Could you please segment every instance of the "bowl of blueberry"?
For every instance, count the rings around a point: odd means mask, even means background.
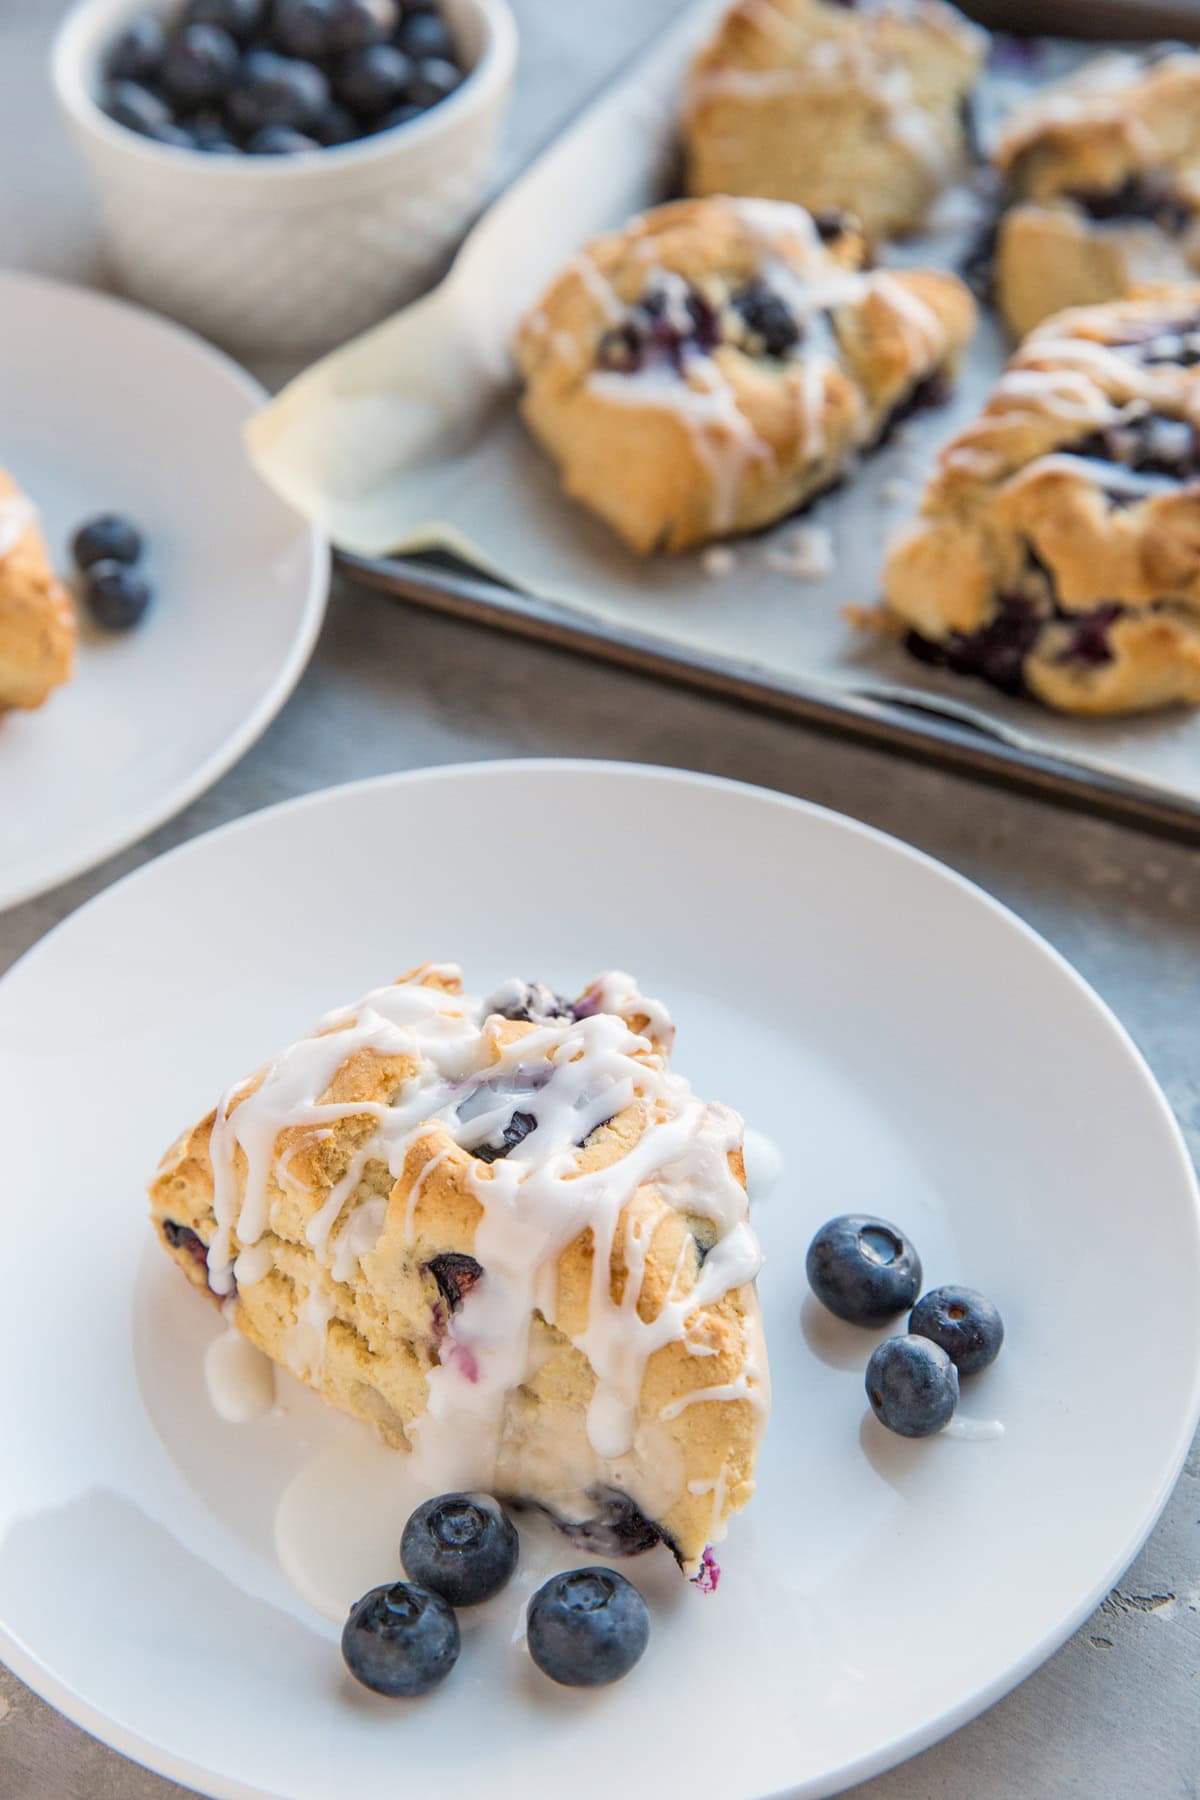
[[[105,242],[119,280],[132,295],[234,348],[307,355],[341,341],[410,299],[439,274],[484,195],[515,66],[516,31],[506,0],[79,0],[59,29],[52,53],[53,79],[62,112],[93,180]]]

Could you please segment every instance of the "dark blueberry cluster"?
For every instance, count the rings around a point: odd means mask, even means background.
[[[169,21],[151,12],[134,15],[103,58],[101,104],[114,121],[160,143],[210,154],[284,155],[344,145],[409,122],[451,94],[465,78],[456,44],[435,0],[187,0]]]
[[[599,369],[623,373],[635,373],[653,359],[663,360],[680,370],[686,351],[712,352],[721,338],[718,313],[698,290],[689,287],[684,294],[669,293],[664,287],[651,289],[621,323],[608,330],[599,341],[596,358]]]
[[[1193,216],[1191,209],[1178,196],[1166,173],[1152,171],[1141,175],[1128,177],[1118,188],[1106,190],[1093,189],[1069,191],[1062,195],[1094,221],[1101,223],[1128,220],[1151,222],[1164,232],[1176,235],[1185,228]]]
[[[489,1164],[502,1159],[521,1144],[528,1135],[536,1129],[537,1121],[534,1115],[523,1111],[516,1110],[498,1138],[472,1147],[470,1153],[477,1159]]]
[[[662,1535],[658,1527],[648,1520],[627,1494],[612,1487],[591,1490],[588,1496],[596,1510],[584,1519],[566,1519],[556,1514],[555,1521],[570,1541],[591,1554],[628,1556],[640,1554],[659,1542]]]
[[[1181,481],[1191,480],[1200,474],[1200,439],[1191,421],[1155,414],[1146,402],[1135,402],[1123,409],[1119,418],[1111,424],[1061,448],[1070,454],[1110,462],[1133,471],[1163,475]]]
[[[485,1015],[502,1017],[512,1021],[522,1021],[543,1024],[560,1019],[569,1019],[575,1016],[571,1004],[543,983],[532,981],[519,984],[519,991],[504,990],[485,1003]]]
[[[1124,352],[1139,364],[1151,366],[1163,364],[1191,367],[1200,362],[1200,321],[1193,319],[1167,323],[1149,321],[1141,335],[1133,335],[1127,326],[1127,336],[1111,347]]]
[[[944,640],[931,640],[912,630],[905,635],[905,647],[914,658],[931,667],[944,668],[955,674],[980,678],[1007,695],[1020,696],[1026,693],[1024,666],[1045,623],[1045,616],[1025,593],[1001,593],[997,598],[995,615],[984,625],[972,633],[954,633]]]
[[[173,1220],[168,1219],[163,1222],[163,1235],[169,1247],[173,1249],[184,1249],[196,1264],[207,1271],[207,1246],[193,1228],[181,1224]]]
[[[71,541],[71,554],[77,570],[83,599],[96,622],[107,630],[119,631],[129,629],[140,621],[152,601],[153,591],[140,566],[144,545],[140,529],[122,515],[107,513],[88,520],[77,529]]]
[[[782,360],[796,347],[802,337],[802,328],[792,309],[781,296],[759,277],[732,293],[730,305],[744,327],[746,348],[751,352]]]

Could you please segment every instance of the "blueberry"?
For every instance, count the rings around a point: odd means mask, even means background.
[[[125,630],[137,624],[147,609],[152,596],[151,588],[145,577],[127,563],[107,559],[93,563],[87,571],[83,591],[85,601],[96,622],[108,630]]]
[[[519,1546],[517,1531],[499,1505],[487,1496],[452,1492],[432,1499],[418,1507],[405,1525],[401,1541],[401,1555],[407,1576],[457,1607],[478,1604],[489,1599],[507,1584],[517,1565]]]
[[[143,550],[142,535],[133,523],[119,514],[105,513],[91,518],[79,526],[71,540],[71,553],[77,568],[83,571],[102,559],[131,564],[139,560]]]
[[[205,113],[189,118],[188,131],[193,148],[206,153],[238,153],[238,147],[229,136],[222,119],[219,115]]]
[[[413,73],[412,65],[402,51],[393,45],[379,44],[352,52],[339,65],[335,82],[338,99],[358,116],[370,118],[378,116],[394,107],[404,98]]]
[[[126,80],[145,83],[154,77],[161,63],[166,47],[166,33],[157,17],[149,13],[134,15],[111,44],[103,59],[103,72],[110,81]]]
[[[173,121],[168,121],[147,131],[144,135],[158,143],[185,150],[193,150],[195,146],[191,133],[187,128]]]
[[[573,1015],[571,1005],[542,982],[509,981],[484,1003],[485,1016],[497,1015],[511,1021],[525,1021],[542,1024],[561,1019],[570,1019]]]
[[[184,24],[200,24],[214,26],[226,32],[244,46],[250,42],[262,22],[263,7],[262,0],[187,0],[181,16]]]
[[[277,0],[271,16],[271,38],[276,47],[286,55],[318,61],[331,54],[333,47],[331,35],[337,0]]]
[[[980,1372],[997,1358],[1004,1339],[1004,1326],[998,1310],[985,1296],[973,1289],[957,1286],[943,1286],[922,1296],[910,1315],[908,1323],[909,1332],[931,1340],[949,1356],[962,1377]]]
[[[940,1345],[921,1335],[891,1337],[876,1347],[866,1367],[865,1388],[873,1413],[889,1430],[906,1437],[925,1437],[940,1431],[952,1418],[959,1398],[959,1374],[954,1364]]]
[[[458,1658],[461,1638],[454,1612],[441,1596],[401,1581],[372,1590],[352,1607],[341,1637],[342,1655],[352,1675],[365,1686],[388,1697],[415,1697],[429,1692],[447,1676]]]
[[[840,208],[829,208],[818,211],[812,215],[814,227],[821,242],[827,244],[835,242],[854,226],[855,222],[852,215]]]
[[[321,115],[329,100],[329,85],[321,71],[308,62],[284,57],[268,50],[253,50],[243,58],[240,74],[231,91],[228,102],[229,118],[238,129],[249,134],[269,125],[287,126],[305,132]]]
[[[159,128],[173,124],[170,110],[166,102],[147,88],[131,80],[120,79],[112,82],[106,89],[103,101],[103,109],[116,123],[143,135],[153,135]]]
[[[802,334],[800,324],[788,303],[764,281],[756,279],[739,289],[732,297],[731,304],[740,315],[749,333],[760,342],[764,353],[771,358],[782,359],[798,343]]]
[[[312,135],[322,146],[333,147],[350,142],[358,136],[359,127],[352,114],[337,102],[331,99],[310,127]]]
[[[407,103],[403,103],[390,110],[374,124],[373,130],[377,133],[399,128],[422,116],[426,109]]]
[[[455,46],[453,37],[445,21],[435,12],[420,12],[404,18],[399,30],[398,41],[404,52],[415,59],[434,57],[451,61],[455,60]]]
[[[264,127],[251,135],[246,144],[247,153],[254,155],[288,155],[319,150],[321,146],[316,139],[287,126],[275,125]]]
[[[456,1252],[444,1252],[432,1258],[427,1266],[429,1271],[433,1275],[443,1299],[453,1314],[483,1274],[483,1268],[476,1259],[468,1254]]]
[[[505,1157],[514,1149],[536,1128],[537,1119],[531,1114],[519,1110],[514,1112],[499,1138],[471,1147],[470,1154],[477,1159],[490,1164]]]
[[[236,41],[226,32],[212,25],[198,24],[187,26],[173,37],[167,48],[159,78],[162,89],[177,106],[185,109],[220,100],[228,93],[238,69],[239,53]]]
[[[397,28],[398,10],[394,0],[335,0],[331,36],[331,48],[340,51],[352,51],[383,42],[393,36]]]
[[[920,1291],[922,1267],[915,1249],[899,1229],[885,1220],[865,1215],[844,1215],[826,1222],[814,1237],[807,1252],[806,1273],[814,1294],[831,1312],[852,1323],[870,1326],[882,1324],[913,1305]]]
[[[463,77],[461,72],[453,63],[441,58],[425,58],[417,63],[405,97],[411,103],[423,109],[434,105],[449,95],[461,84]]]
[[[649,1612],[639,1591],[619,1573],[602,1567],[586,1567],[555,1576],[534,1594],[528,1608],[527,1637],[530,1653],[537,1667],[551,1679],[565,1686],[600,1686],[616,1681],[628,1673],[642,1656],[649,1637]]]

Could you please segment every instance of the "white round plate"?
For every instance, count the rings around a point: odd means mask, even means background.
[[[0,711],[0,909],[80,873],[154,829],[217,780],[256,739],[281,707],[306,664],[323,614],[329,576],[325,541],[265,486],[242,449],[242,426],[266,396],[251,376],[199,339],[139,308],[87,290],[5,271],[0,274],[0,459],[37,505],[57,568],[69,575],[68,539],[80,521],[101,511],[124,511],[144,526],[157,599],[139,628],[123,634],[103,634],[82,617],[75,677],[33,712]]]
[[[0,1091],[5,1097],[5,1280],[0,1335],[9,1455],[0,1460],[0,1653],[51,1702],[125,1752],[222,1800],[380,1800],[452,1789],[505,1800],[683,1794],[694,1800],[833,1793],[957,1727],[1030,1671],[1086,1616],[1139,1548],[1176,1478],[1198,1414],[1200,1225],[1193,1173],[1165,1100],[1125,1033],[1083,981],[1018,919],[939,865],[854,823],[768,792],[671,772],[592,764],[509,762],[392,777],[314,795],[200,838],[132,875],[64,922],[0,983]],[[521,1596],[511,1589],[470,1632],[454,1676],[426,1702],[388,1703],[355,1689],[340,1668],[337,1627],[288,1584],[272,1548],[272,1514],[283,1487],[323,1443],[366,1438],[287,1381],[283,1413],[252,1425],[223,1424],[207,1404],[200,1359],[221,1323],[151,1241],[141,1190],[162,1149],[233,1080],[333,1008],[424,958],[460,960],[478,991],[514,972],[574,990],[599,968],[624,967],[672,1006],[679,1027],[675,1063],[703,1094],[728,1100],[783,1151],[780,1185],[755,1206],[768,1262],[761,1282],[776,1399],[754,1500],[722,1545],[719,1591],[687,1588],[661,1551],[626,1566],[651,1597],[655,1625],[645,1662],[617,1689],[572,1694],[538,1678],[519,1643]],[[1002,1438],[900,1441],[864,1415],[863,1366],[876,1337],[836,1323],[807,1297],[803,1253],[826,1216],[865,1208],[893,1217],[917,1240],[930,1285],[960,1279],[994,1295],[1009,1326],[1002,1359],[964,1393],[963,1413],[1004,1423]],[[331,1556],[356,1540],[362,1493],[333,1518]]]

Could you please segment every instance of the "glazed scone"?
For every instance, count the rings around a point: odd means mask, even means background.
[[[457,967],[425,965],[335,1015],[253,1078],[238,1085],[166,1154],[151,1188],[152,1217],[164,1246],[196,1286],[223,1298],[227,1315],[257,1347],[429,1471],[430,1492],[473,1488],[544,1509],[595,1553],[632,1552],[664,1539],[690,1576],[749,1496],[770,1392],[755,1281],[762,1258],[747,1213],[739,1117],[701,1102],[669,1067],[671,1020],[624,975],[604,975],[570,1003],[538,984],[510,981],[486,1003],[464,994]]]
[[[68,680],[72,670],[77,626],[69,591],[55,575],[32,502],[7,472],[0,468],[0,708],[37,708],[55,688]]]
[[[987,35],[942,0],[875,0],[852,8],[819,0],[737,0],[691,67],[684,96],[683,120],[688,192],[698,195],[733,194],[791,201],[816,212],[837,207],[854,212],[871,240],[908,233],[918,224],[931,201],[966,161],[965,105],[984,58]]]
[[[672,203],[635,218],[623,232],[594,241],[576,256],[520,325],[514,351],[525,382],[522,412],[532,432],[557,462],[566,492],[598,514],[637,552],[677,551],[775,522],[839,480],[856,454],[875,443],[900,412],[941,397],[975,325],[974,302],[956,277],[928,271],[865,271],[862,235],[843,214],[818,217],[780,202],[718,198]]]
[[[1045,322],[1026,339],[976,420],[946,446],[925,494],[920,517],[891,547],[884,572],[885,623],[905,633],[908,648],[921,659],[1072,714],[1125,714],[1200,698],[1200,284],[1158,288],[1120,302],[1068,311]]]
[[[994,280],[996,301],[1011,332],[1019,338],[1049,315],[1071,306],[1106,302],[1150,282],[1189,280],[1200,270],[1200,54],[1182,49],[1152,60],[1122,52],[1097,58],[1072,79],[1037,92],[1008,118],[991,155],[1004,185],[1005,205],[996,232]]]

